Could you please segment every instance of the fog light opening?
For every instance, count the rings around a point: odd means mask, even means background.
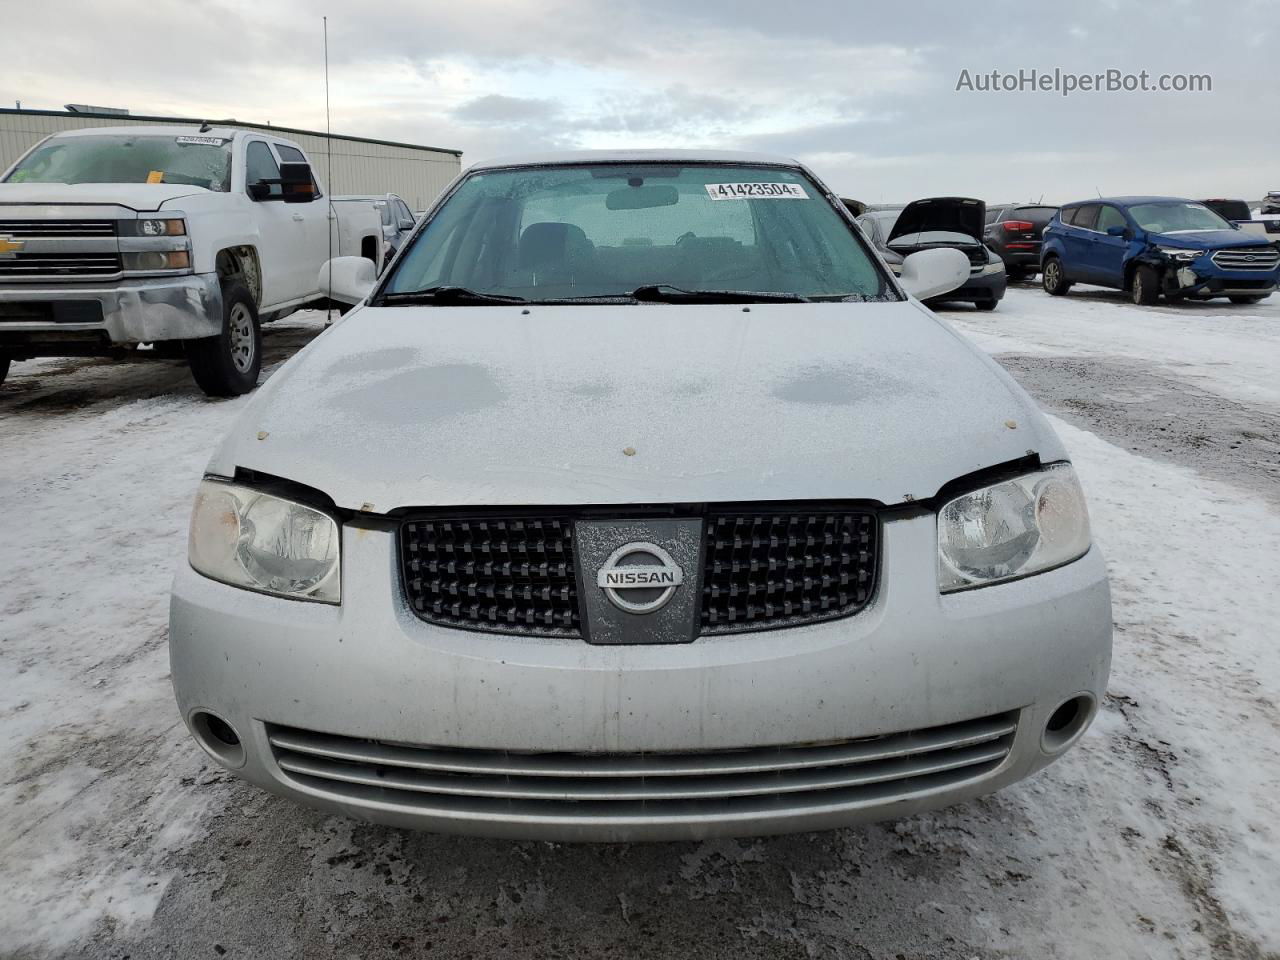
[[[190,725],[193,736],[202,748],[216,760],[228,767],[237,768],[244,764],[246,757],[245,750],[239,735],[233,726],[223,718],[206,710],[197,710],[190,716]]]
[[[1097,703],[1091,694],[1079,694],[1065,701],[1054,710],[1046,723],[1042,737],[1042,746],[1046,753],[1057,753],[1063,751],[1075,741],[1091,722]]]

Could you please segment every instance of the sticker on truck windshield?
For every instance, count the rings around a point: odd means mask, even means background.
[[[709,197],[714,200],[741,199],[810,199],[802,185],[790,183],[763,182],[761,183],[710,183],[705,185]]]
[[[190,144],[220,146],[227,142],[225,138],[213,137],[187,136],[180,136],[175,138],[176,143],[181,144]]]

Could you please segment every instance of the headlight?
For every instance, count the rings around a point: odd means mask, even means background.
[[[158,237],[163,236],[182,236],[186,234],[185,220],[181,218],[155,218],[154,219],[120,220],[120,234],[126,236]]]
[[[1199,250],[1188,250],[1183,248],[1163,247],[1156,247],[1163,254],[1176,260],[1188,262],[1197,258],[1202,255],[1205,251]]]
[[[989,262],[982,270],[982,275],[993,275],[1003,273],[1005,269],[1004,264],[1002,260],[996,260],[993,262]]]
[[[189,538],[189,563],[198,573],[227,584],[277,596],[338,604],[341,596],[338,525],[332,517],[308,506],[232,483],[206,480],[199,486],[192,515]]]
[[[1076,559],[1088,551],[1091,541],[1088,513],[1083,494],[1071,465],[1059,462],[1040,471],[977,490],[950,501],[941,508],[938,519],[939,585],[942,593],[1009,580],[1050,569]]]

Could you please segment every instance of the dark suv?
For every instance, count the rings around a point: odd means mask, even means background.
[[[1040,252],[1043,230],[1058,210],[1056,206],[1029,204],[988,207],[984,229],[984,243],[1004,260],[1008,281],[1019,281],[1034,276],[1040,269]]]

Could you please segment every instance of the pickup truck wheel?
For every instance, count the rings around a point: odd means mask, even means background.
[[[209,396],[233,396],[247,393],[256,386],[261,366],[262,335],[257,310],[252,296],[243,284],[234,281],[223,287],[223,324],[221,333],[217,336],[186,341],[186,350],[193,377],[202,390]]]
[[[1052,256],[1045,261],[1042,268],[1042,285],[1044,290],[1052,296],[1063,296],[1070,290],[1071,284],[1065,278],[1060,259],[1056,256]]]
[[[1247,305],[1255,304],[1260,302],[1266,297],[1253,295],[1237,295],[1229,297],[1230,302],[1234,304]],[[0,374],[0,382],[4,379]]]
[[[1153,305],[1158,301],[1159,293],[1159,276],[1154,268],[1147,265],[1140,265],[1134,273],[1131,283],[1131,290],[1132,302],[1137,305]]]

